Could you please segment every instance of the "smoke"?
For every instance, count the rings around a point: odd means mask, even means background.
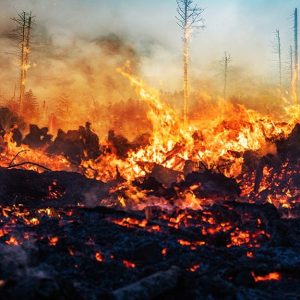
[[[17,12],[23,10],[32,10],[36,17],[35,22],[31,58],[31,65],[27,87],[32,89],[41,104],[46,101],[47,113],[55,113],[61,95],[68,95],[72,104],[72,118],[68,126],[77,126],[93,113],[93,122],[96,118],[95,111],[100,111],[101,106],[111,107],[111,103],[130,103],[129,99],[137,98],[135,92],[128,83],[116,70],[119,66],[125,66],[127,70],[138,74],[151,85],[169,93],[168,101],[180,107],[181,103],[180,95],[172,94],[182,90],[182,48],[181,33],[175,22],[176,1],[140,1],[134,0],[124,2],[119,0],[101,1],[66,0],[62,1],[46,0],[2,0],[0,4],[1,17],[0,22],[0,46],[2,50],[0,54],[0,67],[5,71],[0,74],[0,94],[8,99],[13,96],[18,77],[18,59],[15,55],[18,42],[7,35],[13,31],[14,25],[10,18],[16,16]],[[281,28],[283,40],[283,53],[288,52],[290,41],[290,24],[288,18],[296,2],[293,0],[288,4],[254,0],[249,5],[239,0],[222,1],[218,0],[213,1],[203,0],[198,3],[205,9],[204,14],[206,29],[194,32],[191,47],[190,76],[194,101],[216,101],[222,94],[223,79],[222,74],[223,70],[219,63],[226,50],[232,55],[228,87],[231,98],[261,110],[278,98],[276,90],[277,77],[272,54],[271,42],[275,28]],[[108,128],[104,125],[106,116],[101,111],[97,121],[97,126],[102,132]],[[283,13],[280,19],[276,13],[279,9]],[[129,118],[118,114],[117,118]]]

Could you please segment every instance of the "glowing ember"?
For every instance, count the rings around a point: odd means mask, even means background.
[[[253,258],[254,256],[253,252],[249,251],[247,251],[246,256],[249,258]]]
[[[268,274],[263,276],[259,275],[257,275],[253,272],[252,271],[252,275],[254,278],[255,282],[268,281],[278,281],[282,279],[280,278],[282,278],[280,273],[276,272],[272,272]]]
[[[56,236],[52,237],[49,237],[49,245],[52,246],[56,246],[59,240],[60,239]]]
[[[195,272],[200,268],[200,264],[197,264],[188,269],[190,272]]]
[[[127,260],[123,260],[123,263],[126,268],[136,268],[136,264]]]
[[[7,243],[5,244],[16,246],[20,245],[20,244],[16,238],[12,236],[11,236],[9,240],[5,242]]]
[[[203,241],[197,241],[191,242],[184,240],[178,240],[177,242],[182,246],[186,247],[190,247],[191,250],[195,250],[200,246],[204,246],[205,244],[205,242]]]
[[[28,220],[26,219],[24,219],[26,224],[34,226],[37,226],[39,224],[39,220],[36,218],[32,218]]]
[[[111,220],[113,223],[123,227],[134,228],[134,227],[141,228],[145,229],[150,232],[159,232],[161,229],[159,225],[149,225],[147,219],[139,220],[131,218],[123,218],[125,219],[117,220]]]
[[[128,218],[123,218],[125,219],[117,220],[112,220],[112,222],[120,226],[125,227],[133,227],[137,226],[138,227],[145,228],[147,225],[148,221],[145,219],[141,221],[137,220],[138,219]]]
[[[95,255],[96,260],[99,262],[103,262],[104,260],[103,256],[102,255],[98,250]]]
[[[8,231],[2,228],[1,230],[0,228],[0,237],[2,237],[6,235],[7,233],[8,235]]]

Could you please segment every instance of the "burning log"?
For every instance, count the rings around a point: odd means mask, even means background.
[[[143,279],[139,281],[124,287],[114,291],[106,299],[117,300],[149,300],[154,299],[161,296],[165,293],[175,288],[178,282],[180,274],[180,268],[174,266],[169,269],[170,270],[158,272]]]

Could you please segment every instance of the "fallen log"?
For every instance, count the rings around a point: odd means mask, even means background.
[[[112,185],[95,180],[89,179],[78,173],[66,172],[53,172],[47,171],[42,173],[38,173],[33,171],[18,169],[13,168],[14,165],[8,168],[0,168],[0,204],[3,205],[22,204],[30,206],[39,207],[49,206],[53,207],[57,206],[62,207],[76,205],[80,203],[90,206],[96,206],[102,198],[107,196]]]
[[[175,288],[178,282],[180,274],[180,268],[174,266],[169,269],[170,270],[158,272],[147,277],[139,281],[129,285],[121,288],[114,291],[109,295],[106,296],[106,299],[121,300],[149,300],[154,299]]]

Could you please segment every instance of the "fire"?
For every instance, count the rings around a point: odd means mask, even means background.
[[[32,226],[37,226],[39,224],[39,220],[38,219],[34,217],[35,218],[32,218],[28,220],[29,219],[24,219],[25,223]]]
[[[252,275],[254,278],[255,282],[268,281],[278,281],[282,279],[282,277],[280,273],[276,272],[272,272],[268,274],[263,276],[259,275],[257,275],[253,272],[252,271]]]
[[[120,226],[125,227],[134,227],[136,226],[141,228],[145,228],[147,225],[148,221],[145,219],[140,221],[136,219],[130,218],[123,218],[125,219],[117,220],[112,220],[112,222]]]
[[[0,155],[0,166],[22,168],[42,172],[46,170],[60,170],[80,172],[89,178],[93,178],[106,182],[112,181],[119,177],[126,179],[110,192],[121,192],[115,199],[106,199],[123,208],[131,207],[143,210],[150,202],[164,206],[163,199],[156,199],[148,197],[145,191],[133,185],[132,182],[138,178],[148,176],[157,165],[178,173],[176,182],[185,178],[188,164],[192,165],[188,171],[199,170],[199,166],[203,166],[207,169],[222,173],[226,176],[235,178],[241,187],[243,199],[251,200],[258,198],[260,193],[267,192],[275,182],[279,188],[281,181],[292,171],[288,162],[279,172],[271,167],[265,165],[262,169],[262,179],[257,184],[257,175],[254,171],[243,173],[242,168],[245,161],[244,154],[248,151],[256,151],[258,155],[275,154],[277,150],[273,141],[288,137],[298,120],[297,107],[292,106],[286,107],[286,123],[280,119],[275,120],[271,117],[246,108],[241,105],[234,105],[228,102],[220,103],[225,107],[223,113],[217,117],[200,120],[191,120],[190,126],[185,126],[175,110],[160,98],[160,93],[146,84],[140,79],[121,69],[117,69],[121,75],[127,78],[141,100],[149,106],[148,117],[152,125],[152,132],[148,145],[129,150],[126,157],[121,158],[113,151],[103,152],[99,157],[93,160],[82,160],[81,164],[76,166],[60,155],[51,155],[42,149],[31,149],[25,145],[18,147],[13,140],[12,132],[7,132],[3,138],[4,150]],[[205,205],[212,205],[215,199],[208,199],[198,195],[197,191],[205,188],[199,183],[186,188],[177,195],[176,205],[184,209],[202,210]],[[290,209],[298,194],[298,190],[292,187],[291,183],[287,180],[287,185],[280,188],[280,192],[271,194],[266,197],[267,201],[278,207]],[[58,182],[54,181],[48,187],[48,200],[59,199],[64,193],[60,188]],[[224,230],[228,230],[230,225],[225,228],[219,227],[209,229],[210,234]],[[128,221],[128,226],[138,226],[142,228],[148,225],[144,219],[138,224],[132,224]],[[170,220],[170,226],[179,227],[181,220]],[[100,141],[103,149],[109,148],[109,141]],[[237,236],[232,236],[232,244],[239,244]],[[160,227],[152,227],[152,231],[159,231]],[[120,226],[125,226],[126,221],[118,222]],[[244,233],[242,239],[247,240],[246,233]]]
[[[127,260],[123,260],[123,263],[126,268],[136,268],[136,264]]]
[[[159,225],[149,225],[147,219],[139,220],[131,218],[123,218],[125,219],[117,220],[111,220],[111,222],[117,225],[124,227],[133,228],[137,227],[138,228],[146,229],[150,232],[159,232],[161,229]]]
[[[37,212],[41,215],[46,215],[50,217],[54,217],[57,216],[57,212],[54,211],[54,209],[48,208],[44,209],[38,209]]]
[[[93,170],[97,170],[97,179],[108,181],[116,176],[116,169],[128,181],[122,185],[127,187],[126,197],[118,197],[119,202],[122,207],[128,206],[126,198],[130,198],[137,204],[146,198],[143,192],[132,187],[130,183],[138,177],[151,173],[152,167],[156,164],[175,171],[183,172],[186,162],[190,161],[196,164],[203,163],[209,168],[220,165],[221,162],[226,162],[226,167],[221,170],[227,176],[233,176],[237,178],[241,173],[244,160],[242,154],[246,151],[256,151],[267,148],[271,151],[276,152],[269,144],[268,140],[272,140],[285,137],[290,133],[297,120],[295,114],[291,113],[289,123],[275,122],[269,117],[261,115],[257,112],[238,106],[232,108],[232,115],[227,116],[228,120],[220,118],[213,121],[208,121],[209,125],[205,127],[201,124],[186,127],[182,124],[175,111],[160,99],[158,92],[150,88],[139,79],[119,69],[119,72],[129,80],[139,96],[149,105],[148,117],[151,121],[153,128],[150,144],[135,151],[130,151],[126,159],[117,158],[114,154],[103,157],[96,162],[84,162],[84,166],[90,165]],[[203,199],[198,198],[193,191],[200,187],[195,185],[181,195],[182,199],[180,203],[182,208],[202,209]],[[245,196],[249,195],[253,189],[249,184],[251,180],[240,180]],[[272,170],[264,168],[263,175],[265,180],[271,174]],[[267,184],[263,179],[261,183],[260,192],[264,189]],[[85,174],[92,177],[96,174],[89,172]],[[225,104],[230,107],[229,103]]]
[[[242,231],[237,228],[234,232],[231,233],[231,244],[227,245],[228,249],[229,248],[233,246],[237,246],[246,245],[252,247],[259,247],[260,243],[258,242],[258,238],[262,236],[269,240],[270,236],[270,235],[263,230],[259,230],[253,233],[252,233],[248,231]]]
[[[104,260],[103,256],[98,250],[95,255],[96,260],[99,262],[103,262]]]
[[[20,245],[20,244],[16,238],[12,236],[11,236],[9,240],[5,242],[7,243],[5,244],[16,246]]]
[[[0,166],[4,167],[11,166],[23,167],[29,170],[40,172],[45,170],[38,165],[41,165],[54,171],[64,170],[68,171],[72,171],[73,169],[68,161],[65,157],[59,156],[52,156],[46,153],[41,149],[31,149],[26,145],[17,146],[17,144],[13,140],[12,131],[5,134],[3,139],[6,146],[5,151],[0,153]]]
[[[247,251],[246,256],[249,258],[253,258],[254,256],[253,252],[249,251]]]
[[[190,272],[195,272],[200,268],[200,264],[197,264],[193,266],[188,269]]]
[[[63,194],[63,192],[59,190],[58,184],[56,180],[54,180],[48,187],[48,199],[59,199]]]
[[[56,236],[52,237],[49,237],[49,245],[52,246],[56,246],[59,240],[60,239]]]
[[[2,237],[9,233],[10,232],[6,229],[5,228],[1,228],[0,231],[0,237]]]
[[[192,250],[196,250],[198,246],[204,246],[205,244],[205,242],[203,241],[197,241],[191,242],[184,240],[179,240],[177,241],[181,246],[188,247]]]

